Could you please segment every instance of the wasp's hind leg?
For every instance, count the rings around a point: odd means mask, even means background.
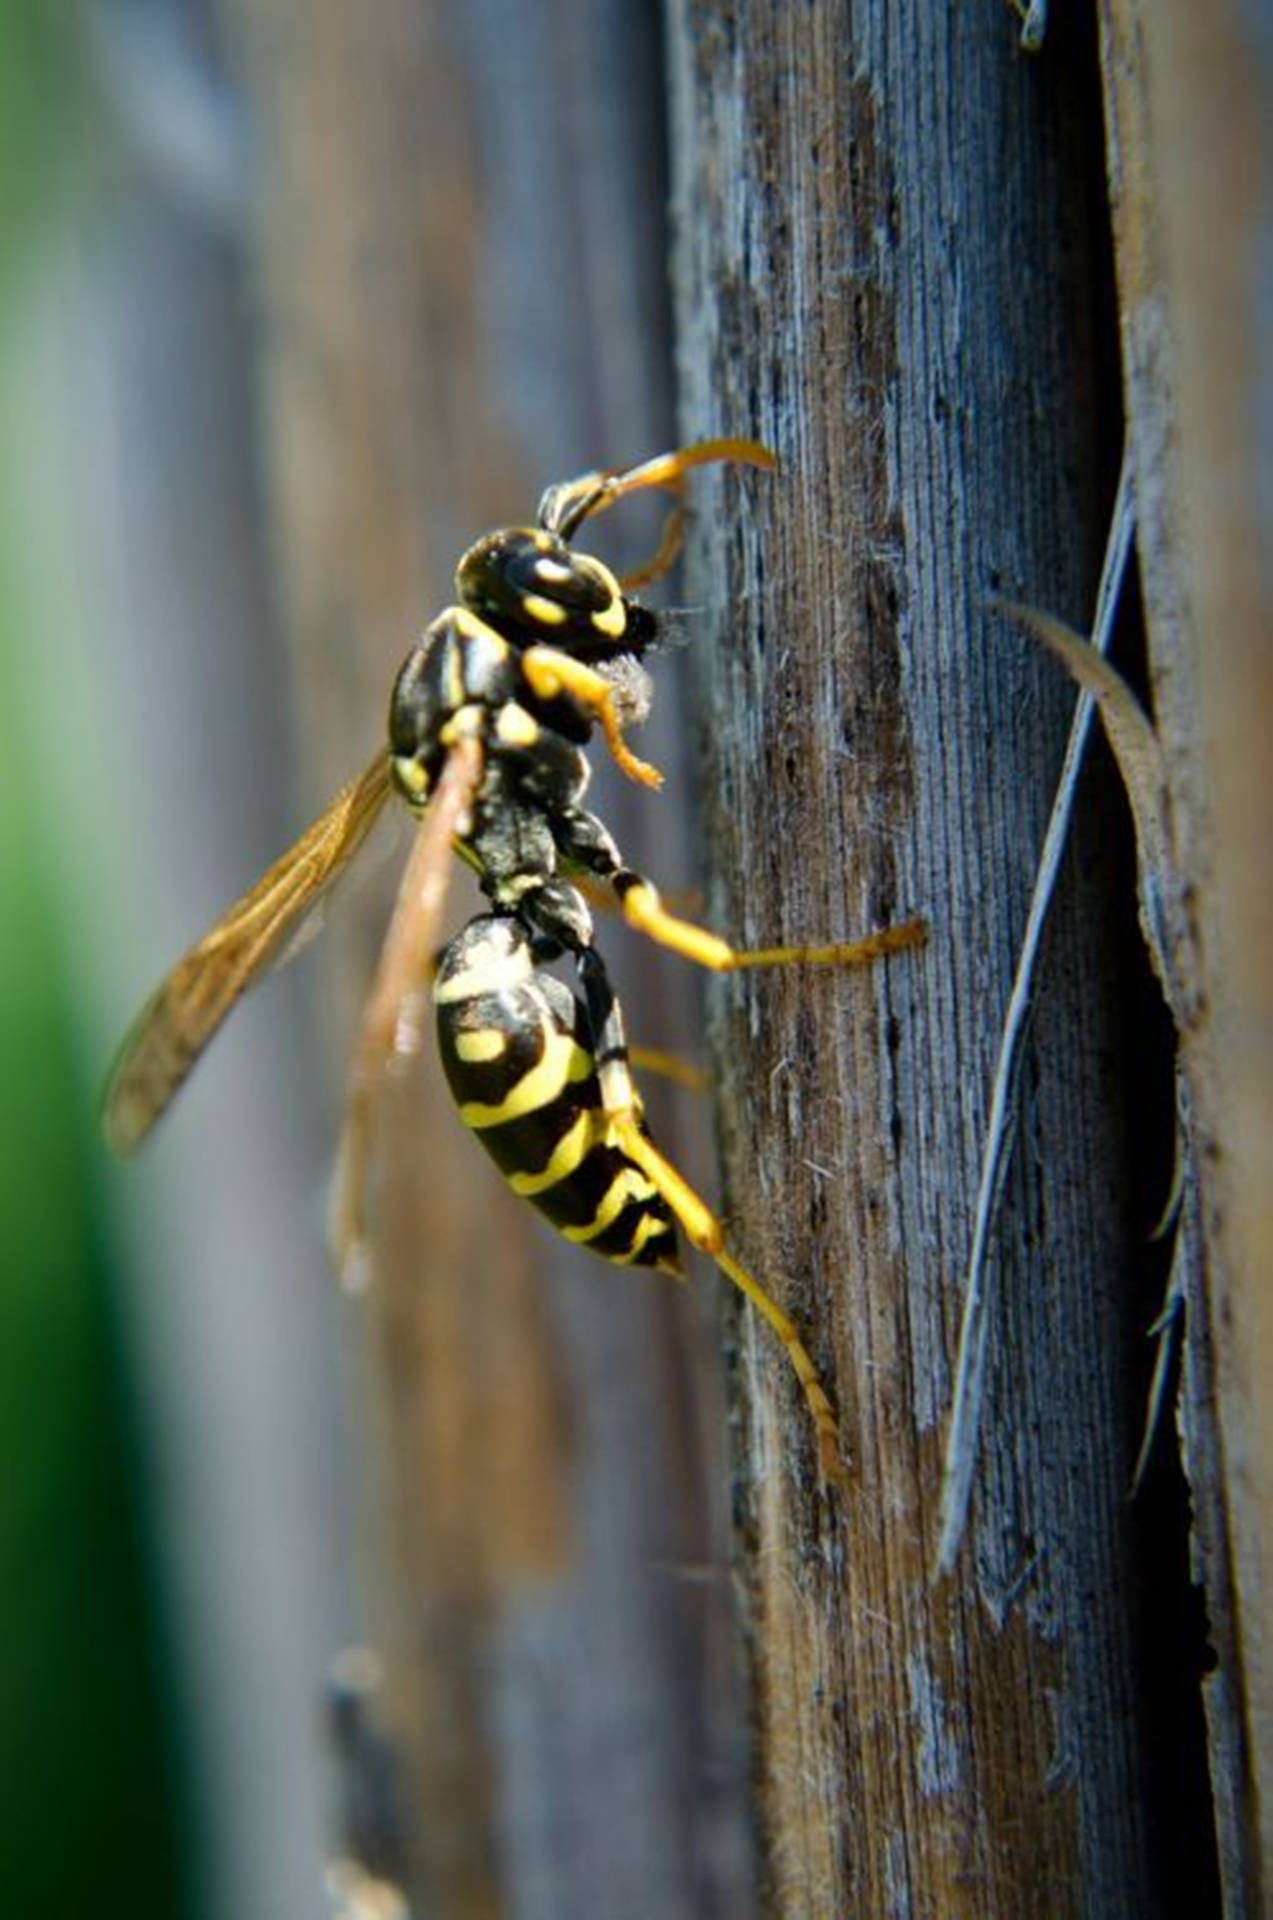
[[[757,1308],[780,1339],[799,1382],[817,1433],[819,1466],[826,1480],[844,1482],[848,1477],[841,1455],[840,1436],[835,1414],[812,1361],[794,1323],[748,1271],[725,1250],[722,1223],[680,1173],[652,1143],[631,1114],[612,1117],[618,1142],[656,1187],[693,1246],[709,1257],[732,1284]]]
[[[726,1251],[721,1222],[683,1176],[652,1143],[643,1124],[641,1103],[632,1079],[621,1012],[602,959],[595,947],[588,946],[575,955],[588,1007],[601,1100],[614,1143],[638,1167],[661,1196],[694,1247],[711,1259],[730,1282],[757,1308],[779,1338],[796,1375],[816,1430],[820,1469],[827,1480],[842,1481],[848,1478],[841,1458],[839,1431],[832,1406],[795,1324],[747,1270]]]
[[[665,1049],[646,1047],[633,1044],[628,1047],[629,1064],[641,1072],[656,1076],[695,1094],[704,1094],[709,1090],[710,1082],[707,1071],[696,1062]]]

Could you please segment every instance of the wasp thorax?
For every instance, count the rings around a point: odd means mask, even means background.
[[[430,787],[431,763],[438,759],[439,731],[445,716],[445,703],[439,695],[428,647],[422,645],[412,649],[395,681],[390,700],[388,729],[391,767],[396,786],[410,804],[419,806],[427,799]]]
[[[457,590],[464,605],[499,627],[581,656],[612,651],[617,646],[632,646],[630,610],[616,576],[593,556],[573,552],[560,537],[541,529],[508,529],[484,537],[468,550],[457,569]]]
[[[390,699],[388,732],[393,778],[408,802],[419,807],[426,800],[457,737],[481,726],[481,713],[495,713],[517,696],[517,649],[496,630],[465,607],[451,607],[433,621],[410,652],[397,677]]]

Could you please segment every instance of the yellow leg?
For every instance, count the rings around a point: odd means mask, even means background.
[[[589,872],[576,870],[572,867],[569,874],[570,883],[582,896],[595,913],[604,915],[621,913],[621,908],[612,880],[603,880]],[[702,906],[702,895],[697,889],[673,889],[666,894],[660,892],[660,901],[672,912],[699,912]]]
[[[663,776],[657,769],[635,756],[625,744],[615,708],[610,683],[598,672],[584,663],[551,647],[532,645],[521,655],[521,666],[536,697],[549,700],[568,695],[599,724],[611,754],[624,773],[641,784],[655,788],[661,786]]]
[[[705,1093],[709,1084],[706,1072],[695,1063],[665,1050],[630,1045],[628,1052],[629,1064],[639,1071],[651,1073],[695,1093]]]
[[[792,945],[740,950],[719,936],[666,910],[655,887],[646,880],[621,877],[617,882],[623,915],[627,923],[659,944],[712,971],[726,972],[753,967],[790,964],[849,966],[864,965],[886,955],[926,944],[927,922],[916,917],[849,943]]]
[[[757,1282],[724,1248],[722,1225],[686,1180],[646,1137],[633,1114],[610,1115],[617,1143],[628,1157],[638,1165],[665,1200],[693,1246],[711,1258],[723,1274],[758,1309],[780,1339],[798,1379],[816,1430],[820,1470],[828,1481],[845,1483],[849,1477],[841,1459],[839,1432],[834,1412],[808,1353],[792,1321]]]

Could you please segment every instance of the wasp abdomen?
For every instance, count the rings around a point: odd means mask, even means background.
[[[611,1261],[678,1270],[675,1223],[662,1195],[615,1141],[601,1098],[587,1006],[565,983],[535,963],[529,935],[519,920],[489,915],[472,922],[444,951],[434,988],[440,1057],[461,1118],[477,1135],[514,1190],[530,1201],[562,1235]]]

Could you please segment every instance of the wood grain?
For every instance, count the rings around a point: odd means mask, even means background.
[[[1071,704],[1067,689],[987,621],[984,598],[1005,590],[1087,624],[1118,449],[1101,425],[1097,338],[1099,201],[1082,120],[1095,97],[1091,50],[1058,30],[1038,67],[1015,54],[1010,15],[908,6],[712,7],[683,0],[671,10],[674,181],[684,429],[754,432],[779,452],[779,482],[725,480],[695,539],[691,599],[727,612],[701,653],[712,905],[730,933],[750,941],[848,934],[919,909],[932,919],[931,947],[864,978],[747,980],[712,996],[729,1207],[739,1249],[797,1317],[832,1376],[858,1479],[843,1504],[820,1498],[790,1392],[749,1323],[739,1324],[737,1459],[768,1909],[779,1915],[1071,1915],[1155,1910],[1134,1699],[1135,1556],[1124,1491],[1130,1458],[1128,1239],[1113,882],[1090,805],[1055,917],[1026,1078],[1023,1136],[998,1249],[1002,1305],[976,1519],[955,1580],[930,1582],[944,1413],[995,1041]]]

